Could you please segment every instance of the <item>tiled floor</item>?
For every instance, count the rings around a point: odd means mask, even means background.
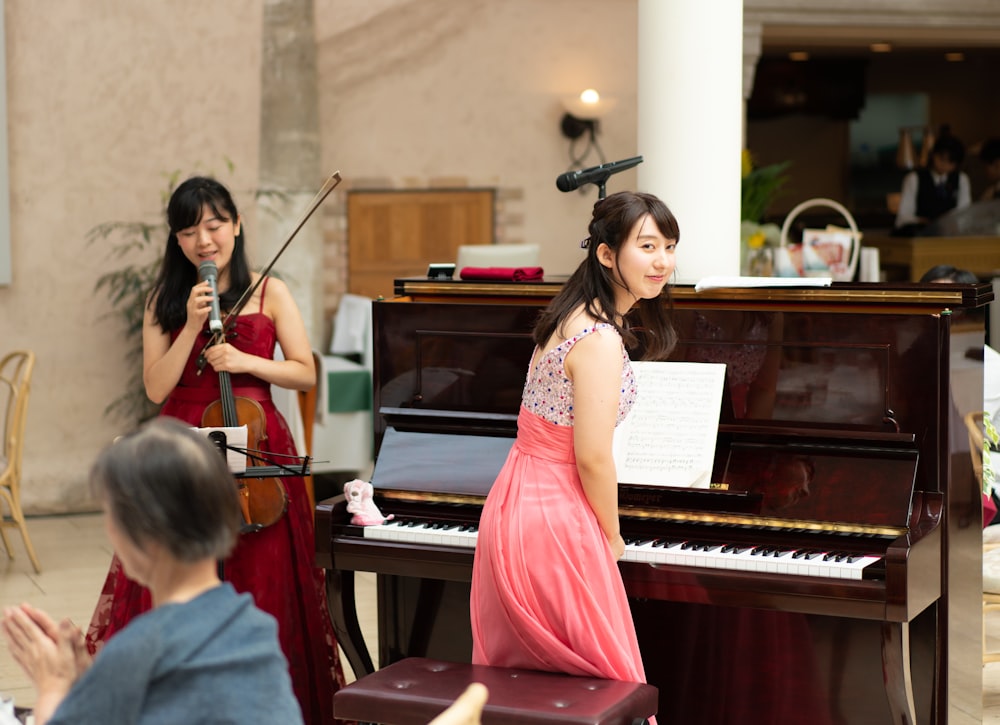
[[[88,623],[99,591],[106,575],[111,553],[104,533],[102,517],[96,514],[34,518],[29,521],[29,531],[43,567],[42,574],[34,574],[17,531],[8,531],[16,552],[12,561],[0,549],[0,607],[27,600],[58,618],[68,617],[82,626]],[[0,694],[14,697],[16,704],[27,707],[34,704],[34,692],[5,647],[0,643]],[[1000,725],[1000,662],[983,667],[983,723]],[[364,606],[364,602],[374,602],[374,577],[362,575],[357,580],[360,623],[370,647],[376,642],[375,606]],[[1000,612],[987,616],[987,631],[991,648],[1000,649]],[[354,678],[344,659],[347,679]]]

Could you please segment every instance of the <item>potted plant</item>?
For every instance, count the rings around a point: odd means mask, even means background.
[[[740,269],[743,276],[772,276],[774,251],[780,242],[780,229],[775,223],[763,223],[764,215],[779,190],[787,181],[786,171],[791,162],[783,162],[756,168],[751,153],[744,148],[741,159],[741,240]]]

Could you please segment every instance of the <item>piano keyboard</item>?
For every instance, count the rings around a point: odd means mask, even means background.
[[[622,560],[639,563],[686,566],[754,572],[860,580],[864,578],[865,570],[881,561],[880,557],[817,549],[783,549],[774,547],[663,539],[626,539],[626,549]],[[475,549],[478,531],[474,525],[408,520],[394,520],[381,525],[363,527],[363,536],[367,539]]]

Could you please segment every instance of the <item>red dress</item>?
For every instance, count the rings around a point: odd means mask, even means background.
[[[325,597],[322,572],[314,567],[314,538],[312,514],[302,477],[282,477],[289,499],[287,513],[275,524],[255,533],[242,535],[233,553],[224,563],[224,577],[238,591],[252,594],[258,607],[274,616],[278,622],[280,643],[289,663],[292,683],[306,723],[333,723],[332,705],[333,693],[345,684]],[[87,643],[92,653],[136,616],[152,608],[148,590],[127,578],[118,559],[114,557],[87,634]],[[176,388],[172,391],[160,412],[197,426],[207,405],[220,397],[218,379],[210,367],[197,376],[196,360],[203,346],[196,343]],[[232,374],[233,395],[257,399],[266,414],[266,441],[260,446],[270,452],[296,454],[290,430],[271,400],[269,384],[248,374]],[[234,328],[237,335],[229,340],[237,349],[262,357],[272,358],[277,338],[273,321],[261,312],[239,315]]]

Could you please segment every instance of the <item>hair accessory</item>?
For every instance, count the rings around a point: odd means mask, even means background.
[[[580,248],[585,249],[589,247],[591,239],[592,238],[588,237],[586,238],[580,242]]]

